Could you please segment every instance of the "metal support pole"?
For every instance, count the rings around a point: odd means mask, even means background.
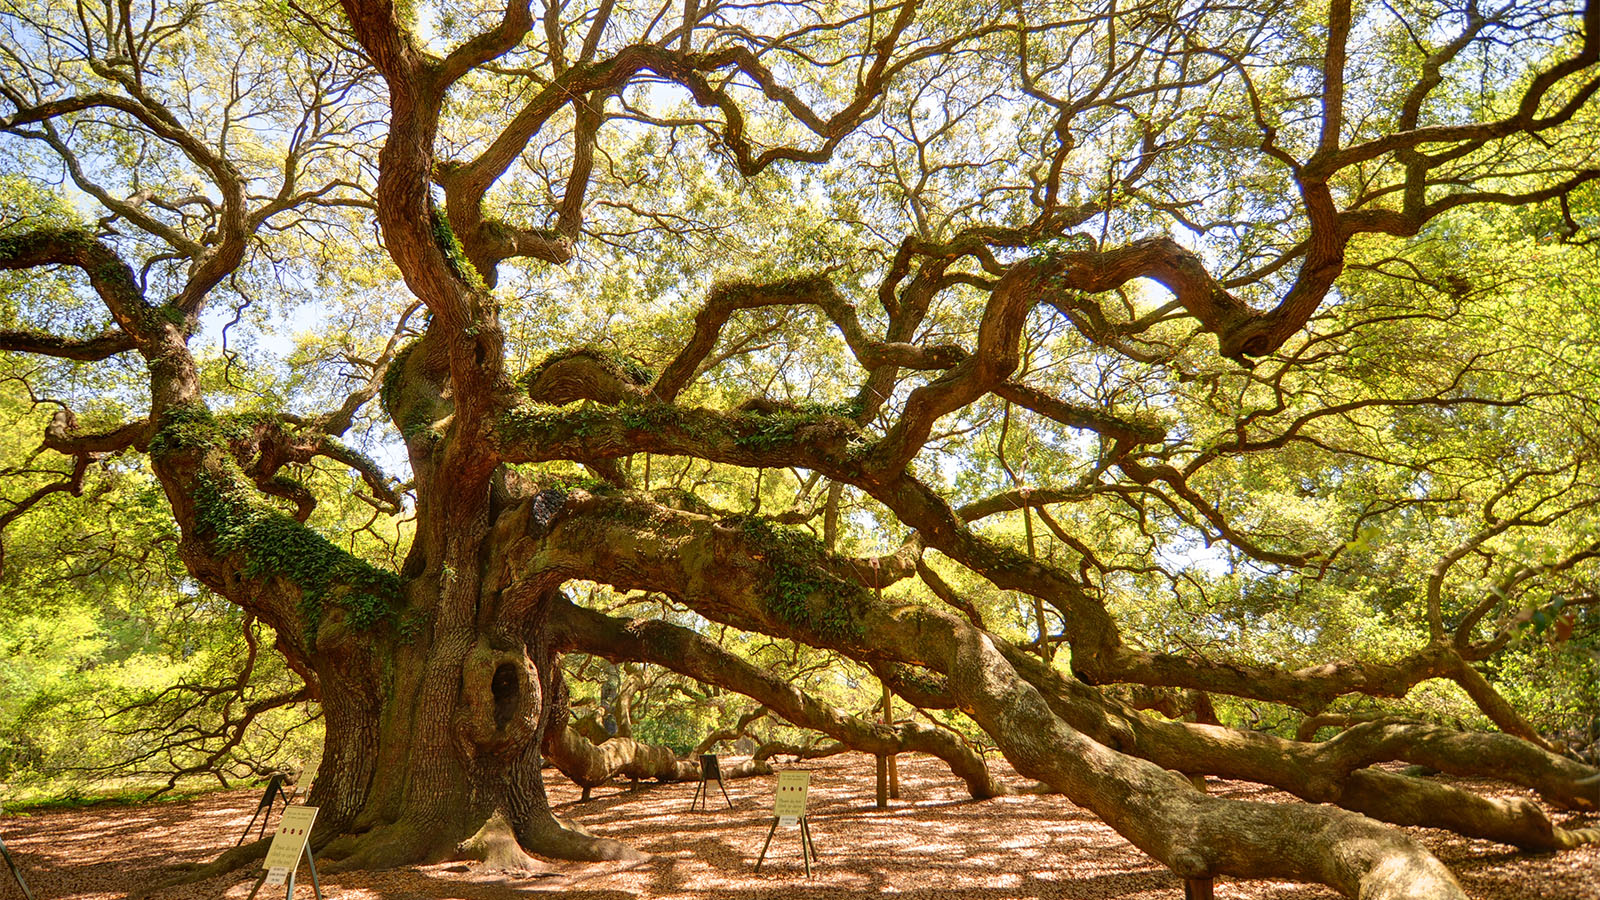
[[[1191,878],[1185,880],[1185,900],[1214,900],[1214,887],[1213,880],[1209,878]]]
[[[805,816],[799,817],[799,826],[801,834],[802,852],[802,857],[805,873],[808,879],[812,877],[811,865],[811,856],[809,852],[809,847],[808,828]]]
[[[255,825],[257,819],[262,813],[261,807],[258,805],[249,822],[236,843],[236,847],[242,845],[243,840],[248,836],[249,832]]]
[[[318,876],[310,843],[308,839],[305,849],[306,858],[309,866],[313,883],[314,892],[316,900],[322,900]],[[291,896],[288,900],[293,900]]]
[[[756,864],[755,871],[759,873],[765,855],[779,822],[779,818],[775,816],[770,827]]]
[[[0,839],[0,853],[3,857],[12,875],[21,889],[27,900],[34,900],[34,896],[24,879],[19,866],[9,852],[4,843],[3,839]]]

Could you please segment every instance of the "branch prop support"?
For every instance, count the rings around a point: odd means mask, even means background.
[[[899,799],[897,755],[879,754],[876,757],[876,806],[880,809],[888,809],[889,799]],[[882,602],[881,560],[876,555],[867,561],[873,572],[873,584],[876,601]],[[892,726],[891,697],[889,686],[884,683],[882,699],[882,715],[884,724]]]

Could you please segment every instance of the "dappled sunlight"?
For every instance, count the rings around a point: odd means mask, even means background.
[[[1013,898],[1063,898],[1067,900],[1172,900],[1183,895],[1180,881],[1088,812],[1058,795],[1018,794],[981,802],[966,798],[962,783],[932,757],[901,757],[902,797],[885,810],[875,808],[872,758],[850,754],[796,765],[813,772],[808,810],[820,859],[805,878],[798,827],[779,827],[759,875],[753,867],[771,820],[772,778],[762,777],[728,781],[734,809],[688,812],[693,784],[607,785],[588,802],[577,802],[578,790],[551,770],[549,790],[556,814],[651,854],[643,861],[598,863],[544,862],[536,872],[510,872],[462,862],[444,862],[389,871],[330,874],[321,880],[327,900],[512,900],[549,894],[579,900],[819,900],[879,894],[914,900],[1009,900]],[[235,842],[259,799],[253,791],[232,791],[185,802],[51,812],[0,819],[0,832],[17,855],[40,899],[111,900],[151,886],[181,865],[205,862]],[[1589,877],[1600,864],[1600,851],[1590,847],[1555,856],[1522,854],[1432,829],[1415,831],[1459,874],[1472,897],[1538,897],[1542,900],[1600,900],[1600,880]],[[1215,895],[1224,900],[1333,900],[1333,891],[1289,883],[1221,881]],[[253,880],[244,872],[149,894],[149,900],[244,900]],[[1286,795],[1260,786],[1212,780],[1217,795],[1267,802],[1289,801]],[[297,896],[309,897],[309,873],[302,868]],[[1028,784],[995,763],[1013,789]],[[17,896],[14,885],[2,884],[0,900]]]

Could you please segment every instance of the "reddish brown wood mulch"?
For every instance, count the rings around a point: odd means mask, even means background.
[[[693,784],[604,787],[586,804],[567,781],[552,773],[550,792],[559,814],[653,854],[641,864],[551,864],[541,873],[512,875],[457,863],[330,875],[321,882],[326,900],[510,900],[555,892],[577,900],[817,900],[884,894],[902,900],[1003,900],[1007,898],[1098,900],[1175,900],[1183,895],[1178,880],[1086,811],[1057,796],[1018,795],[980,803],[967,799],[961,785],[936,759],[902,758],[902,798],[885,811],[874,808],[872,757],[854,754],[802,764],[813,771],[810,813],[821,860],[809,881],[802,870],[797,829],[780,827],[760,875],[752,868],[771,819],[771,778],[728,782],[735,808],[729,811],[715,791],[712,812],[688,813]],[[184,802],[50,812],[0,818],[0,834],[21,864],[38,900],[112,900],[147,890],[182,864],[204,862],[235,843],[260,795],[252,790],[219,793]],[[1421,829],[1414,832],[1453,868],[1471,896],[1483,900],[1600,900],[1600,846],[1551,855],[1526,855],[1499,845]],[[1327,889],[1290,884],[1220,881],[1215,896],[1231,900],[1333,900]],[[150,900],[243,900],[252,882],[247,872],[148,893]],[[1256,786],[1212,781],[1212,792],[1263,800],[1289,799]],[[21,898],[16,885],[0,870],[0,899]],[[304,867],[298,900],[313,896]],[[1575,826],[1596,821],[1567,816],[1562,823]],[[259,897],[283,897],[281,890],[264,889]]]

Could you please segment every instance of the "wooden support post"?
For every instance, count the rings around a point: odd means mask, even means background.
[[[897,760],[892,755],[878,755],[876,766],[876,801],[878,809],[887,808],[889,798],[899,798]],[[879,560],[875,557],[869,560],[873,575],[873,584],[877,601],[882,602],[882,583]],[[888,685],[883,683],[882,707],[883,723],[892,725],[891,693]]]
[[[879,809],[888,808],[888,756],[879,754],[876,758],[876,804]]]
[[[1185,900],[1214,900],[1214,882],[1209,878],[1185,879]]]
[[[890,799],[900,799],[900,794],[898,774],[897,754],[890,754],[888,761],[888,794]],[[883,684],[882,710],[883,722],[887,725],[893,726],[892,694],[887,684]]]

